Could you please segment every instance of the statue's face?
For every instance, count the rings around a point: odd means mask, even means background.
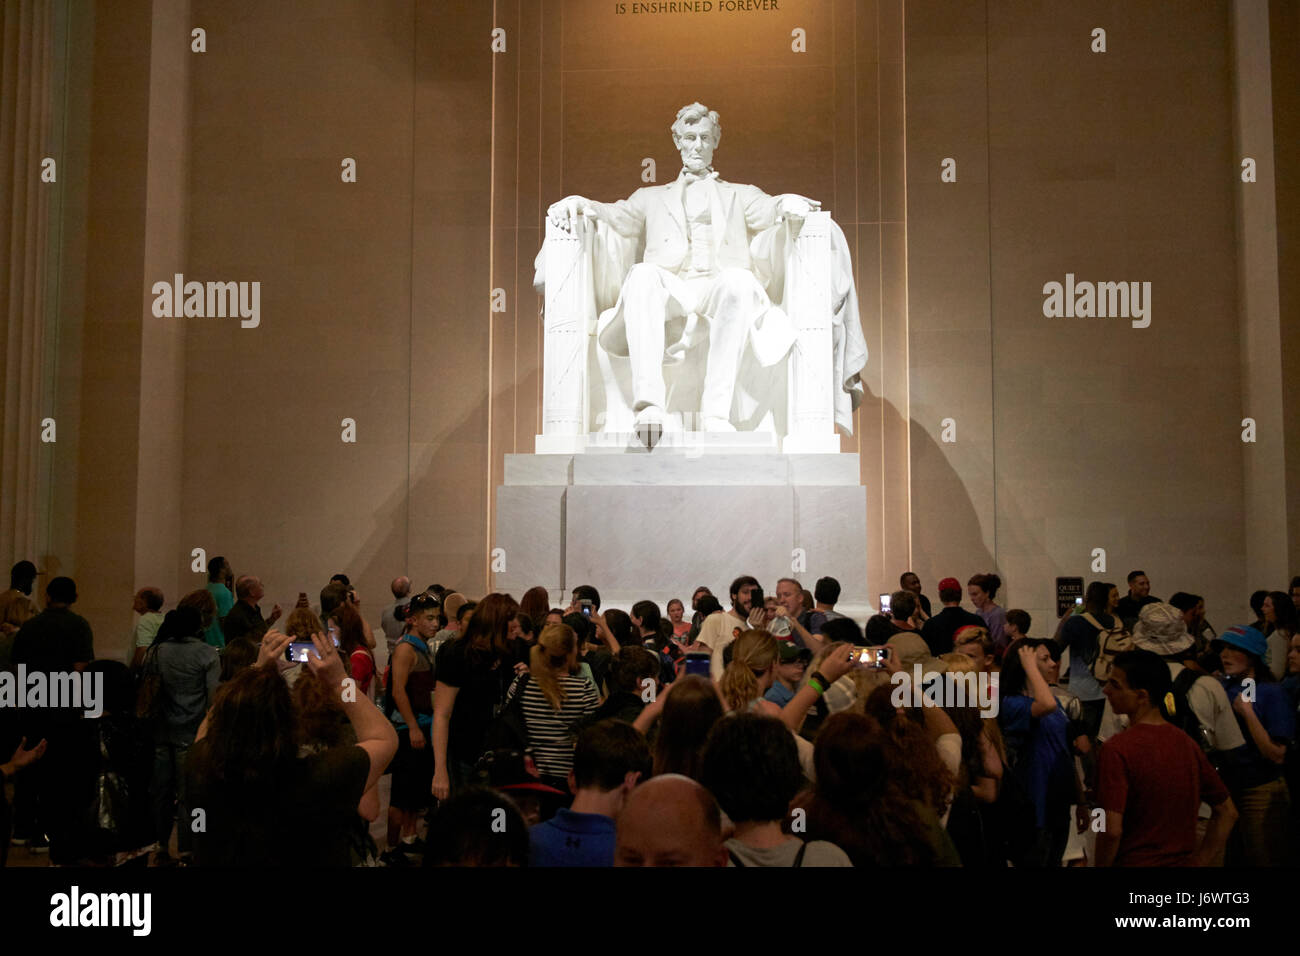
[[[712,122],[705,116],[695,123],[686,125],[681,133],[674,135],[674,142],[679,150],[684,168],[692,172],[700,172],[711,166],[713,153],[716,145],[716,135]]]

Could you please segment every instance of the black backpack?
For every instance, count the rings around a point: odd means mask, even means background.
[[[1193,684],[1203,677],[1214,678],[1185,666],[1173,683],[1174,712],[1168,716],[1170,722],[1179,727],[1193,739],[1205,754],[1211,765],[1230,789],[1236,789],[1240,774],[1248,761],[1244,747],[1234,751],[1216,750],[1211,746],[1207,731],[1191,707],[1188,695]]]
[[[1199,719],[1190,705],[1188,695],[1193,684],[1203,675],[1190,668],[1184,667],[1173,682],[1172,693],[1174,704],[1174,712],[1168,715],[1169,721],[1189,735],[1208,756],[1212,752],[1206,735]]]

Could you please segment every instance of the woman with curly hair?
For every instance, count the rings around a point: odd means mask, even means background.
[[[776,668],[779,661],[779,643],[768,631],[750,630],[740,635],[730,646],[731,658],[717,686],[729,711],[734,713],[754,712],[779,718],[795,737],[801,765],[810,779],[813,773],[813,749],[811,743],[797,735],[808,712],[841,676],[848,673],[850,648],[847,644],[840,649],[830,651],[823,657],[818,670],[813,673],[785,706],[781,707],[762,698],[776,680]]]
[[[818,735],[815,751],[816,785],[791,801],[791,810],[803,810],[807,841],[826,840],[845,851],[855,867],[917,867],[961,865],[959,858],[931,805],[924,801],[912,798],[902,782],[908,760],[896,738],[871,716],[842,712],[828,718]]]
[[[776,680],[776,668],[779,658],[779,643],[769,632],[761,630],[746,630],[729,647],[730,659],[717,686],[730,712],[754,711],[779,718],[796,734],[810,708],[841,677],[851,670],[849,659],[851,647],[846,643],[828,652],[822,659],[817,670],[810,674],[792,699],[783,708],[761,698]]]
[[[376,785],[397,749],[394,729],[370,701],[341,693],[346,674],[336,648],[321,634],[312,635],[314,649],[306,665],[323,686],[339,690],[331,696],[352,724],[358,743],[300,756],[298,718],[280,668],[290,636],[273,630],[264,637],[257,665],[244,669],[222,687],[189,752],[186,766],[189,806],[204,808],[206,827],[194,834],[196,862],[200,865],[233,866],[349,866],[352,862],[349,833],[364,794]]]

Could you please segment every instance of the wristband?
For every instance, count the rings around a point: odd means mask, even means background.
[[[819,696],[824,695],[830,684],[829,680],[819,671],[809,677],[808,684],[814,688],[818,692]]]

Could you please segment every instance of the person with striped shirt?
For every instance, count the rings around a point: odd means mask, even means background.
[[[573,629],[563,624],[550,624],[543,629],[530,653],[530,672],[518,680],[511,692],[521,694],[521,708],[535,764],[544,782],[567,793],[569,773],[573,765],[574,746],[578,727],[600,704],[599,695],[594,685],[580,673],[577,657],[577,638]]]

